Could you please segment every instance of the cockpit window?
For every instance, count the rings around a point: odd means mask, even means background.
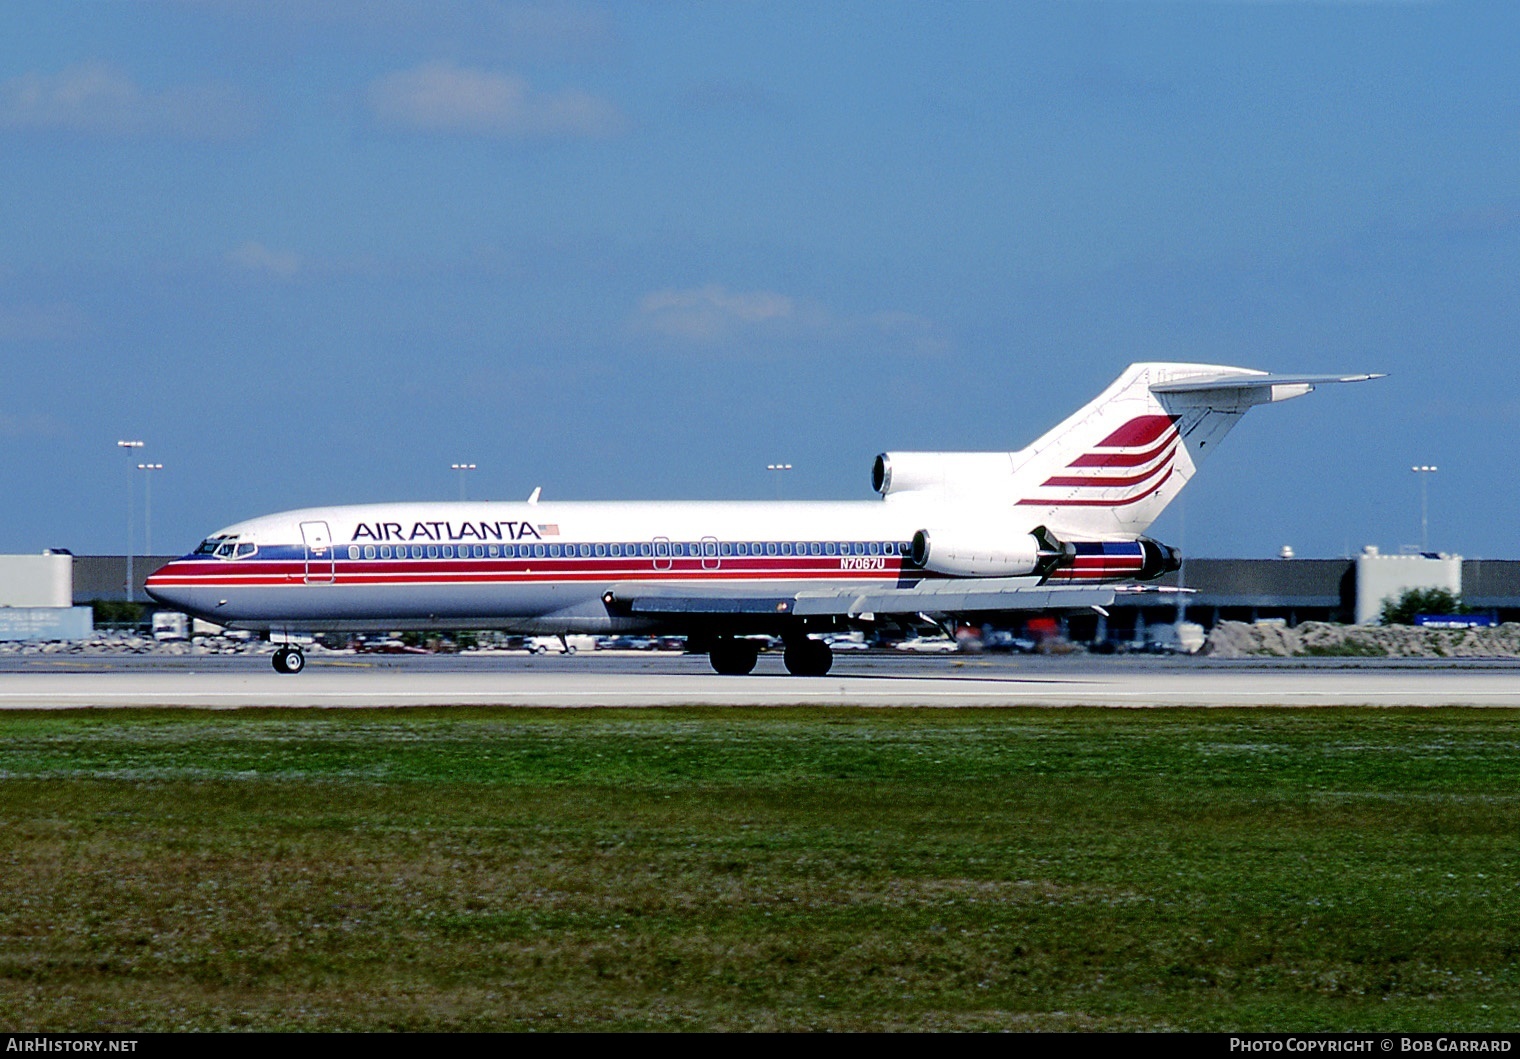
[[[206,539],[196,550],[195,555],[211,555],[224,560],[244,558],[256,553],[257,547],[253,542],[240,542],[236,535],[222,535]]]

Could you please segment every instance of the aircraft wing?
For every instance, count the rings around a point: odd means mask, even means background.
[[[1092,586],[1035,586],[1029,578],[928,579],[909,586],[889,588],[808,589],[790,593],[732,590],[708,593],[634,583],[614,585],[604,598],[608,605],[626,613],[653,616],[703,615],[750,616],[774,615],[855,617],[864,614],[900,614],[1077,609],[1108,606],[1114,602],[1116,588]]]

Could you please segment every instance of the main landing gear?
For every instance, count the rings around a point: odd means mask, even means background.
[[[758,655],[758,648],[754,641],[724,637],[713,641],[709,651],[709,659],[714,671],[721,675],[747,675],[754,669]]]
[[[782,659],[789,673],[799,676],[823,676],[829,672],[832,662],[832,650],[825,642],[804,637],[787,642]],[[714,670],[720,675],[745,675],[751,673],[757,662],[758,648],[754,641],[725,637],[714,640],[709,651],[709,660]]]
[[[298,646],[288,645],[277,648],[272,657],[272,663],[275,670],[283,674],[295,674],[301,672],[305,666],[304,654]]]
[[[825,676],[832,666],[832,651],[829,645],[821,640],[803,638],[786,644],[783,657],[785,666],[791,674],[799,676]]]

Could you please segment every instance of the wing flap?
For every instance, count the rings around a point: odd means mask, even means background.
[[[915,587],[863,592],[850,590],[833,593],[799,593],[794,612],[801,616],[878,614],[1018,611],[1106,607],[1113,602],[1115,594],[1113,588],[1084,586],[1034,587],[1027,579],[1017,584],[1011,579],[987,579],[987,582],[947,581],[924,582]]]
[[[648,616],[833,616],[852,617],[864,614],[916,614],[922,612],[1017,611],[1106,607],[1115,599],[1114,587],[1078,586],[1037,587],[1031,579],[926,580],[906,587],[872,589],[802,590],[792,594],[743,592],[703,593],[631,583],[613,586],[604,598],[608,605],[626,613]]]
[[[614,602],[631,614],[654,616],[663,615],[782,615],[794,613],[796,601],[792,596],[743,597],[649,594],[626,596],[613,590]]]

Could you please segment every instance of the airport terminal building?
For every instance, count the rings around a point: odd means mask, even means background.
[[[1442,554],[1385,555],[1371,548],[1356,558],[1318,559],[1188,559],[1180,570],[1154,582],[1160,587],[1189,589],[1185,594],[1143,597],[1140,603],[1115,606],[1105,622],[1079,617],[1071,622],[1072,639],[1138,639],[1146,626],[1188,620],[1209,629],[1223,621],[1281,621],[1291,627],[1307,621],[1361,624],[1377,621],[1383,599],[1411,587],[1441,587],[1461,596],[1464,604],[1495,622],[1520,621],[1520,560],[1466,559]]]

